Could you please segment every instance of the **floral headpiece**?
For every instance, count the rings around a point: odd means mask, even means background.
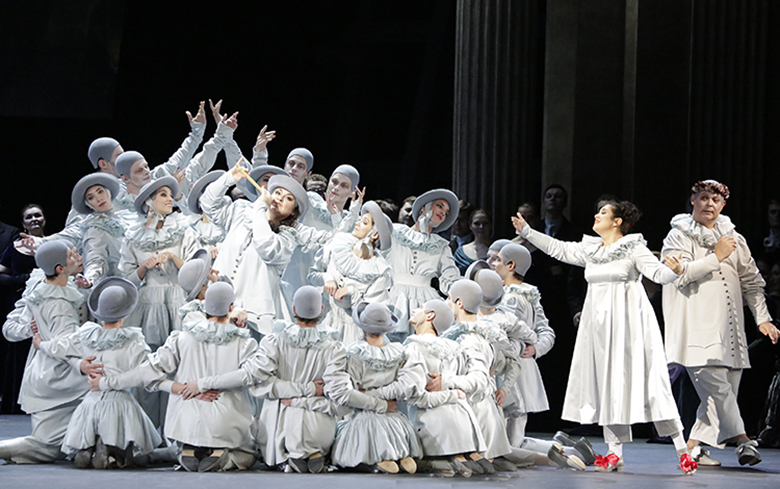
[[[724,199],[728,199],[730,194],[727,186],[714,180],[705,180],[703,181],[698,181],[691,187],[691,191],[694,195],[700,192],[705,191],[714,193],[718,193],[722,195]]]

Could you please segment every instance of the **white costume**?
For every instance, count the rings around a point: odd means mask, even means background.
[[[330,306],[321,324],[339,332],[340,340],[346,347],[363,338],[363,333],[353,321],[351,315],[351,307],[363,301],[372,302],[379,302],[389,305],[389,293],[392,286],[391,270],[389,265],[378,251],[370,259],[362,259],[353,253],[353,247],[359,240],[350,233],[341,232],[335,234],[332,240],[327,243],[317,252],[314,266],[309,270],[309,284],[320,287],[330,280],[336,282],[339,288],[346,287],[349,292],[340,302],[331,296],[327,296]]]
[[[442,298],[431,286],[431,278],[439,277],[439,289],[446,294],[454,282],[461,277],[453,259],[448,241],[436,234],[423,234],[401,224],[394,224],[393,233],[393,244],[386,257],[393,271],[393,287],[391,291],[391,303],[398,318],[398,333],[406,334],[410,332],[408,321],[412,310],[429,300]]]
[[[133,457],[150,453],[163,442],[153,424],[131,393],[124,390],[105,392],[89,391],[71,417],[61,451],[72,457],[82,450],[95,447],[98,435],[105,444],[124,450],[131,444]],[[96,356],[95,363],[103,365],[104,375],[115,376],[130,370],[143,362],[149,351],[140,328],[124,328],[104,329],[98,323],[88,322],[70,335],[42,342],[39,347],[41,352],[51,357],[62,360],[79,359]]]
[[[753,260],[745,239],[736,230],[728,216],[719,215],[712,230],[695,222],[690,214],[680,214],[671,220],[672,229],[664,240],[662,255],[682,256],[686,271],[677,281],[663,288],[663,298],[667,360],[671,363],[677,363],[686,367],[702,402],[690,438],[723,448],[724,440],[746,433],[737,403],[737,392],[742,369],[750,368],[744,322],[743,305],[748,304],[757,324],[771,320],[764,298],[764,282]],[[736,239],[737,246],[730,256],[719,263],[713,247],[724,235]]]
[[[81,225],[83,236],[81,247],[83,251],[84,277],[93,284],[103,276],[121,276],[119,265],[121,257],[121,250],[127,223],[124,219],[118,217],[113,214],[94,213],[85,217]]]

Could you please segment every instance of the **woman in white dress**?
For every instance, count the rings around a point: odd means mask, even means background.
[[[363,338],[363,333],[354,322],[352,316],[352,306],[363,301],[389,303],[392,282],[390,266],[380,252],[390,248],[392,229],[392,222],[381,210],[376,202],[370,201],[363,205],[360,218],[351,233],[339,232],[317,253],[314,266],[310,269],[308,277],[310,284],[316,286],[324,286],[330,305],[321,324],[339,332],[339,338],[346,347]]]
[[[667,257],[664,264],[660,263],[647,248],[641,234],[626,234],[642,215],[631,202],[608,202],[603,205],[595,216],[593,229],[600,237],[584,236],[582,242],[562,242],[529,228],[519,213],[511,219],[518,233],[546,254],[569,264],[585,267],[585,277],[589,284],[576,340],[562,418],[584,424],[597,423],[602,426],[610,452],[596,461],[598,471],[621,471],[623,467],[622,443],[632,441],[630,424],[653,421],[660,436],[671,436],[677,450],[681,468],[686,475],[695,472],[697,465],[691,459],[682,434],[682,426],[671,390],[661,335],[654,312],[641,282],[642,275],[661,284],[672,283],[685,269],[676,257]]]
[[[401,224],[395,224],[393,232],[393,244],[386,256],[393,271],[393,287],[391,291],[391,303],[399,319],[399,328],[393,335],[401,337],[408,335],[410,331],[408,323],[411,311],[427,301],[441,297],[431,286],[431,279],[438,278],[440,291],[446,295],[453,282],[460,278],[460,273],[453,259],[449,242],[436,233],[445,231],[451,227],[457,218],[458,200],[454,193],[445,189],[427,191],[413,202],[412,214],[416,222],[411,228]]]
[[[73,459],[78,468],[115,468],[133,464],[145,465],[144,457],[161,444],[162,440],[151,421],[131,393],[125,390],[115,390],[102,393],[89,391],[71,417],[61,450]],[[144,361],[149,351],[140,328],[123,326],[124,318],[135,308],[138,298],[137,288],[131,283],[120,277],[108,277],[96,284],[88,301],[89,310],[103,325],[93,322],[86,322],[75,332],[69,335],[45,341],[37,333],[33,339],[34,347],[50,357],[64,361],[92,357],[101,364],[105,375],[114,376],[132,369]]]
[[[375,467],[382,473],[397,473],[400,466],[406,473],[416,473],[417,466],[414,460],[422,458],[423,452],[414,428],[407,417],[397,411],[397,401],[417,397],[424,389],[426,374],[422,357],[417,355],[408,356],[400,343],[385,343],[382,336],[396,328],[398,321],[385,304],[362,302],[354,306],[352,314],[354,322],[365,334],[365,340],[353,343],[347,350],[342,372],[348,375],[340,382],[330,382],[330,378],[324,378],[327,384],[326,395],[332,399],[355,410],[339,423],[332,451],[332,460],[337,466],[351,468],[363,464]],[[370,396],[383,400],[378,408],[367,407],[364,399],[355,399]]]

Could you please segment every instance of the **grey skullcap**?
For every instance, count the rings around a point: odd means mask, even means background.
[[[322,313],[322,295],[317,289],[311,286],[306,285],[299,288],[295,293],[293,299],[294,312],[297,317],[304,319],[313,319],[319,317]]]
[[[148,211],[148,207],[146,203],[147,199],[154,196],[161,187],[168,187],[175,198],[178,195],[179,189],[178,181],[172,176],[165,176],[154,180],[153,180],[142,187],[134,201],[134,207],[137,213],[146,216]]]
[[[499,251],[506,245],[512,243],[512,241],[508,239],[499,239],[495,241],[490,245],[489,249],[495,251]]]
[[[463,277],[470,280],[476,280],[477,273],[481,270],[490,270],[491,268],[489,264],[484,260],[476,260],[470,264],[465,273]]]
[[[293,156],[298,155],[304,158],[307,164],[307,171],[311,171],[313,167],[313,155],[308,149],[304,148],[295,148],[288,154],[287,161]]]
[[[272,194],[276,188],[283,188],[292,193],[295,198],[297,206],[299,210],[299,221],[306,214],[309,204],[309,197],[305,190],[298,182],[288,175],[275,175],[268,180],[268,192]]]
[[[447,329],[453,325],[454,321],[454,315],[450,307],[443,301],[439,299],[433,299],[426,302],[423,306],[423,310],[425,314],[432,312],[434,312],[435,316],[433,320],[433,325],[437,335],[443,334]]]
[[[185,263],[179,271],[178,276],[178,283],[184,290],[187,295],[186,298],[187,301],[193,300],[198,294],[202,287],[208,280],[208,276],[211,270],[212,262],[210,253],[204,249],[200,249],[195,252],[192,258]]]
[[[342,164],[335,169],[332,173],[331,178],[332,178],[334,174],[339,173],[346,176],[350,179],[351,185],[351,190],[354,190],[359,184],[360,176],[358,170],[354,167],[350,165],[346,164]]]
[[[128,316],[136,306],[138,298],[138,291],[134,284],[127,280],[121,277],[105,277],[93,286],[92,290],[87,302],[88,308],[94,317],[100,321],[109,322],[116,322]]]
[[[481,287],[476,282],[466,279],[462,279],[455,282],[450,289],[449,295],[454,304],[457,300],[461,300],[463,309],[468,313],[475,314],[479,311],[479,307],[483,300],[483,293]]]
[[[526,247],[513,243],[512,243],[505,246],[501,249],[502,261],[505,265],[511,263],[515,263],[515,272],[524,277],[532,263],[532,258],[530,253]]]
[[[480,307],[484,309],[491,309],[496,307],[501,301],[504,294],[503,281],[499,275],[494,271],[490,269],[484,269],[477,271],[474,281],[481,287],[483,294],[483,300]]]
[[[96,170],[99,166],[99,159],[104,159],[110,162],[113,152],[120,143],[114,139],[109,137],[102,137],[94,140],[90,145],[88,151],[88,158]]]
[[[114,176],[101,172],[97,172],[86,176],[80,179],[74,187],[71,197],[72,207],[81,214],[90,214],[94,210],[87,206],[86,201],[86,194],[89,189],[95,186],[101,186],[107,189],[111,196],[112,202],[119,193],[120,189],[119,181]]]
[[[443,222],[437,227],[432,230],[435,232],[440,232],[445,231],[453,225],[458,216],[459,202],[455,193],[447,189],[433,189],[417,197],[413,204],[412,211],[413,220],[417,221],[420,217],[420,213],[426,204],[440,199],[445,200],[449,206],[449,211]]]
[[[230,311],[230,307],[234,301],[234,292],[232,286],[224,282],[217,282],[208,287],[205,294],[204,309],[207,315],[212,316],[219,317],[227,315]]]
[[[395,330],[397,326],[398,319],[390,310],[387,306],[379,302],[370,303],[363,301],[353,308],[352,318],[356,325],[367,333],[382,335]]]
[[[70,247],[67,242],[60,240],[54,240],[42,244],[36,251],[35,256],[35,260],[37,267],[42,269],[47,276],[55,275],[55,269],[58,264],[66,268]]]
[[[120,176],[124,176],[129,179],[131,174],[131,170],[132,166],[136,161],[145,159],[143,155],[136,151],[125,151],[118,157],[115,164],[117,172]]]
[[[387,217],[375,201],[368,201],[362,205],[360,216],[362,216],[367,213],[370,214],[374,222],[374,226],[379,233],[378,248],[383,251],[388,250],[392,243],[392,235],[393,227],[392,222],[388,216]]]

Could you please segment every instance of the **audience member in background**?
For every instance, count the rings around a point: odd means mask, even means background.
[[[319,195],[324,198],[325,194],[328,184],[328,179],[324,176],[320,174],[312,174],[305,180],[305,184],[304,186],[307,192],[313,192]]]
[[[398,219],[399,209],[398,205],[391,199],[387,198],[385,199],[379,199],[375,201],[379,206],[382,211],[386,215],[390,218],[392,222],[397,222]]]
[[[488,257],[488,251],[492,241],[492,219],[486,210],[482,209],[478,209],[472,212],[468,220],[470,232],[473,237],[472,241],[465,244],[461,244],[456,250],[453,257],[460,271],[463,276],[470,264],[477,260],[486,260]],[[461,220],[459,216],[457,224]]]
[[[412,208],[417,196],[411,195],[404,199],[400,208],[398,214],[397,222],[405,225],[409,227],[413,227],[416,221],[412,214]]]
[[[780,202],[773,198],[768,204],[767,213],[767,219],[769,227],[769,232],[768,236],[764,238],[763,243],[764,251],[767,253],[775,252],[780,250]]]
[[[458,216],[452,229],[452,235],[450,243],[450,247],[453,254],[455,253],[458,248],[474,240],[474,236],[471,231],[470,226],[471,223],[470,218],[472,214],[476,209],[471,203],[461,199],[459,202],[459,211]],[[461,273],[466,269],[464,268]]]

